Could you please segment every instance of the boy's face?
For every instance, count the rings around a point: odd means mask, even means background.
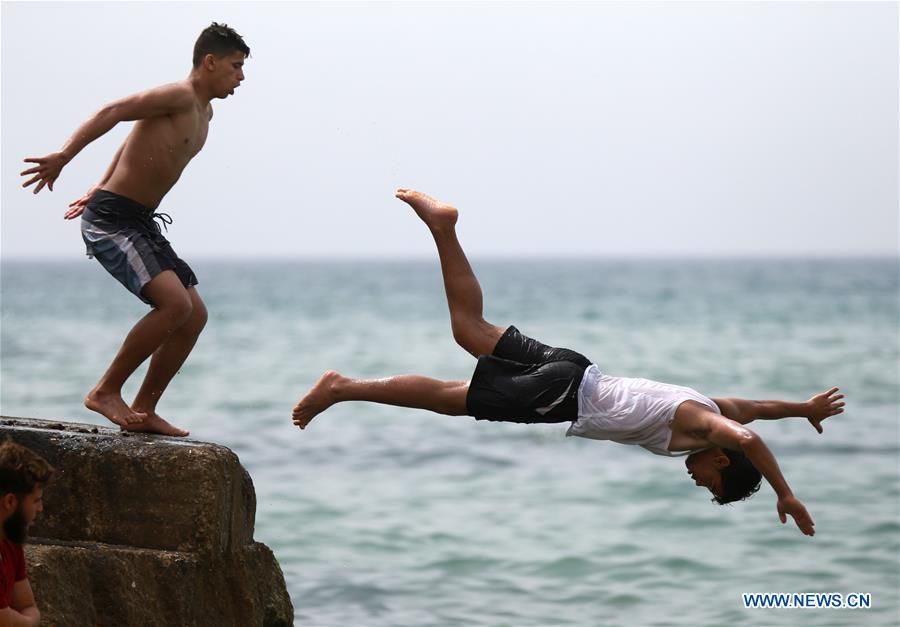
[[[41,486],[37,485],[30,494],[26,495],[22,501],[21,506],[26,523],[30,527],[39,513],[43,511],[43,499],[42,501],[43,490]]]
[[[5,536],[12,541],[20,544],[25,542],[28,530],[37,516],[43,509],[43,503],[42,499],[43,489],[38,484],[31,492],[20,499],[11,493],[3,496],[3,509],[9,512],[3,522],[3,528]]]
[[[211,54],[204,59],[205,68],[209,71],[209,81],[216,97],[224,99],[231,95],[244,79],[243,67],[245,60],[244,53],[237,51],[221,58]]]
[[[685,462],[687,471],[697,486],[705,487],[715,496],[721,496],[723,491],[721,470],[730,464],[730,460],[719,447],[712,447],[689,455]]]

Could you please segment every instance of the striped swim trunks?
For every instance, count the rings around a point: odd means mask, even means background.
[[[105,190],[98,190],[90,199],[82,215],[81,229],[87,255],[96,258],[106,270],[124,286],[144,302],[153,305],[142,293],[144,286],[163,271],[173,270],[186,288],[198,285],[198,280],[188,264],[179,258],[162,232],[154,218],[164,223],[171,223],[171,219],[165,214],[157,213],[133,200]]]

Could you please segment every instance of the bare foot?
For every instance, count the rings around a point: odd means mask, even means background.
[[[297,404],[294,408],[292,414],[293,423],[303,430],[315,416],[327,409],[337,401],[335,386],[346,378],[334,371],[328,371],[322,375],[314,386]]]
[[[430,229],[440,229],[451,228],[455,225],[458,218],[458,212],[455,208],[440,202],[420,192],[400,187],[395,194],[396,197],[409,204]]]
[[[134,432],[141,432],[152,433],[171,436],[182,437],[189,435],[188,431],[176,427],[162,418],[153,411],[146,411],[144,415],[148,416],[141,423],[125,425],[122,430]]]
[[[124,401],[119,394],[104,393],[95,388],[87,396],[84,401],[84,405],[89,409],[102,415],[120,427],[125,427],[139,424],[147,418],[147,414],[132,410]]]

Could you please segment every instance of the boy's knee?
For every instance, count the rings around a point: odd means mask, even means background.
[[[466,351],[475,356],[483,355],[492,353],[499,337],[494,328],[482,319],[468,318],[463,319],[457,318],[451,318],[451,328],[455,342]]]
[[[196,327],[198,334],[204,328],[208,320],[208,312],[202,300],[197,302],[193,303],[192,316],[192,323]]]
[[[194,311],[196,318],[201,326],[205,326],[205,325],[208,320],[208,311],[203,303],[200,303],[194,306]]]
[[[464,348],[467,341],[467,334],[465,330],[462,326],[453,321],[452,320],[451,325],[452,334],[455,342]]]
[[[159,311],[166,315],[175,327],[179,327],[189,320],[194,310],[193,304],[189,296],[186,293],[182,296],[169,299],[159,307]]]
[[[454,321],[451,325],[453,337],[456,343],[465,350],[471,353],[475,347],[474,345],[477,344],[477,333],[473,333],[473,331],[469,325],[461,324]]]

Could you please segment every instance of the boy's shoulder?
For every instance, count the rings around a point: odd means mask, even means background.
[[[134,96],[142,101],[163,103],[167,106],[177,109],[188,108],[196,105],[199,100],[199,97],[193,84],[188,80],[182,80],[156,86]]]

